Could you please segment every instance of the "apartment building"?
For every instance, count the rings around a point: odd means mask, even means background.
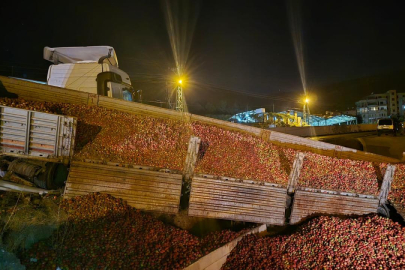
[[[357,102],[356,103],[356,107],[357,115],[361,115],[363,123],[376,123],[378,119],[390,117],[395,116],[404,116],[405,108],[405,93],[399,93],[395,90],[390,90],[383,94],[372,94]]]

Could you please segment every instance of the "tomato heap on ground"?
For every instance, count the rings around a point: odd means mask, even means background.
[[[53,234],[51,238],[34,244],[31,249],[23,253],[22,262],[28,269],[55,269],[59,267],[63,269],[182,269],[213,250],[231,241],[246,231],[244,230],[236,232],[228,230],[213,232],[201,239],[184,230],[168,225],[154,218],[149,214],[140,211],[127,205],[124,201],[105,194],[94,193],[89,195],[63,201],[61,206],[69,215],[68,223],[64,224]]]
[[[222,269],[405,269],[405,228],[389,219],[375,215],[356,218],[320,217],[312,220],[298,229],[298,231],[288,236],[266,237],[259,237],[255,235],[245,236],[232,251]]]

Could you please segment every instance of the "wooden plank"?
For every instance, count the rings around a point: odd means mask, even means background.
[[[388,200],[388,196],[391,189],[391,185],[393,180],[396,168],[396,166],[394,165],[389,164],[386,169],[385,175],[384,176],[382,185],[380,190],[379,199],[379,204],[382,205],[386,204]]]
[[[136,192],[129,190],[122,191],[124,190],[109,188],[111,189],[106,189],[98,187],[93,188],[90,186],[87,187],[82,185],[78,185],[67,183],[65,190],[67,191],[65,195],[67,196],[73,193],[82,192],[81,195],[95,192],[106,193],[113,195],[119,195],[119,197],[131,197],[146,201],[148,200],[155,201],[171,202],[175,202],[179,201],[178,197],[174,196],[170,196],[166,194],[160,194],[155,196],[155,194],[150,192]]]
[[[56,88],[51,90],[41,90],[37,88],[28,87],[24,86],[18,87],[13,86],[11,87],[6,87],[9,92],[17,94],[19,97],[30,100],[67,103],[80,104],[87,104],[88,94],[83,92],[75,91],[76,93],[67,94],[65,91],[72,91],[74,90],[60,89]]]
[[[216,179],[197,177],[193,177],[193,181],[198,182],[204,183],[204,185],[209,184],[225,186],[232,187],[246,187],[250,189],[268,190],[275,191],[283,190],[286,188],[274,186],[273,187],[271,183],[260,182],[256,181],[248,180],[249,182],[244,182],[232,180]]]
[[[194,173],[195,167],[197,160],[199,150],[201,139],[197,137],[192,136],[189,141],[188,145],[188,149],[186,157],[185,165],[184,166],[183,173],[185,177],[185,181],[189,182]]]
[[[257,227],[233,240],[225,245],[213,251],[201,258],[197,261],[185,268],[184,270],[219,270],[225,262],[227,257],[240,240],[245,236],[249,234],[253,234],[260,233],[267,230],[266,225],[262,225]]]
[[[209,185],[205,188],[201,186],[194,188],[195,194],[202,194],[206,195],[210,194],[220,196],[227,196],[231,198],[229,199],[235,198],[245,198],[250,200],[253,199],[265,201],[285,198],[286,193],[268,191],[246,192],[245,189],[227,189],[220,186],[216,188]],[[242,197],[238,194],[244,194],[244,196]],[[208,189],[212,189],[209,192]],[[269,198],[269,193],[271,195]]]
[[[164,175],[168,174],[177,175],[179,174],[173,173],[169,173],[161,171],[157,169],[153,170],[149,169],[142,170],[144,169],[140,169],[137,167],[139,166],[134,164],[132,167],[126,166],[124,166],[125,164],[121,166],[120,163],[95,163],[88,161],[82,162],[84,161],[73,161],[72,164],[76,165],[80,165],[80,167],[92,168],[99,169],[103,169],[107,165],[109,169],[107,170],[110,171],[114,171],[118,173],[122,172],[121,168],[126,168],[125,172],[128,173],[134,172],[135,173],[153,174],[154,175],[160,174]],[[138,167],[152,168],[154,167],[140,166]],[[167,169],[162,169],[165,170]],[[170,171],[172,170],[167,170]]]
[[[95,175],[99,176],[104,181],[116,181],[115,179],[119,178],[130,181],[135,178],[137,181],[141,181],[150,182],[148,181],[160,182],[166,184],[178,184],[179,179],[178,175],[174,175],[168,174],[164,175],[142,174],[130,173],[121,175],[115,172],[111,172],[107,170],[100,170],[94,171],[90,169],[86,170],[78,169],[73,172],[72,177],[84,178],[88,177],[92,177]],[[163,179],[166,175],[168,177]]]
[[[296,193],[296,198],[300,198],[301,200],[320,201],[327,201],[332,200],[336,198],[344,198],[344,202],[350,202],[363,203],[376,202],[374,201],[378,199],[376,198],[365,198],[359,197],[347,196],[336,194],[315,193],[307,191],[301,191]]]
[[[66,190],[68,191],[66,197],[72,198],[70,197],[72,197],[85,195],[91,193],[102,193],[109,194],[115,197],[123,199],[129,201],[140,203],[142,204],[168,206],[175,208],[175,206],[178,201],[176,200],[169,200],[166,198],[155,198],[157,197],[152,198],[147,196],[137,196],[133,194],[124,193],[120,192],[116,192],[103,190],[91,192],[85,191],[82,190],[84,189],[78,189],[70,187],[67,187]]]
[[[252,208],[239,208],[236,206],[233,207],[231,206],[225,208],[220,211],[215,211],[215,208],[219,207],[216,205],[208,205],[206,204],[202,205],[201,204],[193,206],[193,208],[189,208],[189,213],[193,211],[201,211],[205,212],[209,215],[216,214],[229,214],[245,216],[244,218],[245,220],[248,216],[252,217],[275,218],[284,218],[284,214],[285,212],[281,209],[283,208],[274,208],[274,211],[254,209]]]
[[[281,212],[283,209],[284,205],[280,204],[268,204],[262,205],[254,204],[246,202],[239,202],[223,200],[217,200],[213,199],[201,198],[198,199],[194,198],[192,202],[196,208],[199,204],[202,207],[212,207],[214,208],[219,207],[223,207],[239,209],[241,211],[245,209],[248,211],[257,211],[259,210],[269,212],[277,212],[277,211]]]
[[[303,212],[308,211],[316,213],[318,211],[321,213],[337,214],[347,212],[355,213],[360,212],[368,212],[372,213],[377,211],[377,209],[378,205],[374,205],[362,206],[358,206],[352,205],[350,206],[342,204],[341,206],[340,204],[338,209],[336,208],[338,207],[325,204],[323,205],[319,205],[319,207],[313,207],[310,205],[297,204],[296,206],[296,210],[295,211],[299,212],[299,211]]]
[[[199,183],[199,184],[195,186],[195,191],[198,192],[202,193],[206,193],[209,188],[212,190],[211,192],[219,194],[229,194],[231,197],[233,193],[234,194],[242,193],[247,197],[256,198],[260,198],[264,199],[268,198],[268,194],[272,193],[272,197],[285,197],[285,193],[277,191],[271,190],[261,190],[256,188],[251,190],[247,187],[240,188],[234,187],[215,185],[205,185],[204,187],[204,183]]]
[[[170,190],[158,189],[151,189],[147,190],[137,189],[135,185],[129,185],[123,184],[119,187],[113,187],[110,185],[101,183],[97,185],[92,184],[94,183],[85,184],[81,184],[69,182],[70,183],[66,183],[67,187],[72,189],[85,190],[91,192],[114,192],[122,194],[129,194],[138,197],[153,197],[154,199],[163,198],[166,200],[177,200],[177,196],[172,194]]]
[[[293,164],[293,168],[290,173],[288,181],[287,190],[287,191],[289,194],[294,192],[297,185],[301,169],[303,165],[304,161],[305,154],[301,152],[296,153],[296,157]]]
[[[143,197],[143,198],[130,195],[112,192],[105,192],[101,191],[97,193],[100,193],[109,194],[115,197],[120,198],[127,201],[128,203],[129,204],[134,203],[147,205],[156,206],[161,206],[179,209],[176,205],[172,203],[168,203],[167,200],[161,200],[154,198],[147,198]],[[93,192],[88,192],[86,191],[68,188],[67,189],[65,189],[69,191],[65,193],[64,196],[65,199],[72,198],[85,195],[92,193]]]
[[[202,184],[205,186],[209,185],[214,186],[222,185],[225,188],[235,188],[239,189],[250,190],[255,192],[259,191],[278,192],[280,191],[278,190],[283,190],[283,188],[263,185],[259,185],[250,183],[242,183],[234,181],[222,180],[218,179],[213,181],[210,179],[199,179],[195,181],[198,185]]]
[[[95,170],[92,168],[86,167],[88,168],[80,168],[79,170],[75,171],[74,175],[81,177],[86,177],[96,175],[101,178],[106,180],[114,178],[115,179],[119,178],[124,179],[130,179],[134,178],[147,181],[160,181],[164,183],[178,183],[181,175],[175,175],[167,173],[168,174],[161,174],[156,172],[146,173],[140,172],[138,173],[129,171],[123,172],[129,168],[122,168],[118,171],[100,170],[102,169]],[[166,180],[161,179],[167,179]],[[109,165],[104,165],[107,166]]]
[[[248,187],[244,188],[240,188],[224,186],[206,185],[204,187],[204,183],[199,184],[197,185],[192,187],[195,188],[195,192],[198,193],[202,193],[207,192],[207,189],[211,189],[210,193],[225,194],[235,194],[242,193],[242,192],[247,196],[256,198],[260,198],[264,199],[268,198],[268,194],[271,193],[273,198],[274,197],[285,197],[285,192],[282,192],[270,190],[265,190],[255,189],[249,190],[249,188]]]
[[[191,216],[196,216],[208,218],[219,218],[233,220],[251,222],[265,222],[267,219],[267,223],[271,221],[274,225],[284,224],[284,213],[265,213],[243,212],[231,209],[226,211],[219,212],[215,212],[210,209],[197,208],[195,209],[189,209],[188,213]]]
[[[284,224],[284,213],[276,213],[272,215],[264,214],[258,214],[251,212],[241,212],[229,210],[220,212],[216,212],[209,210],[196,208],[198,209],[189,209],[188,213],[191,216],[195,216],[209,218],[220,218],[232,220],[252,222],[262,222],[269,221],[276,222],[272,225]]]
[[[194,190],[193,202],[204,200],[228,201],[237,202],[248,202],[255,205],[262,205],[275,204],[283,205],[286,203],[281,199],[285,198],[285,196],[280,198],[268,197],[266,198],[261,200],[260,198],[254,197],[243,197],[239,196],[236,194],[232,194],[232,196],[224,196],[220,194],[214,194],[214,192],[208,194],[206,193],[199,193],[198,191]]]
[[[133,178],[129,179],[122,179],[122,181],[118,182],[111,177],[113,179],[96,179],[84,178],[79,176],[75,174],[71,176],[71,183],[91,183],[95,185],[102,183],[112,187],[126,185],[132,185],[140,190],[145,190],[152,189],[156,190],[161,189],[165,190],[166,189],[171,189],[180,188],[180,185],[177,183],[165,183],[151,180],[147,181],[143,179],[138,180]]]
[[[284,217],[279,217],[277,216],[273,217],[265,216],[267,217],[262,217],[255,215],[248,216],[247,214],[232,214],[225,212],[215,212],[190,209],[189,210],[188,214],[191,216],[207,218],[221,219],[230,220],[250,222],[257,223],[262,223],[276,225],[284,225]]]
[[[346,204],[344,200],[342,200],[342,201],[338,206],[334,205],[333,204],[332,206],[330,202],[323,202],[323,203],[311,201],[311,202],[305,201],[301,201],[301,202],[296,204],[297,209],[304,210],[306,210],[321,211],[326,213],[330,211],[332,214],[338,207],[339,211],[356,209],[354,210],[357,211],[372,211],[377,209],[378,205],[378,202],[377,204],[373,203],[365,204],[355,204],[357,203]]]
[[[231,214],[243,215],[268,218],[269,217],[284,217],[285,212],[283,208],[277,208],[275,207],[271,210],[266,210],[250,208],[244,208],[236,206],[232,206],[224,207],[218,211],[218,205],[214,204],[194,204],[193,207],[189,208],[189,213],[193,211],[200,211],[207,212],[209,215],[214,214],[222,214],[226,213]]]
[[[89,182],[84,184],[82,183],[76,183],[73,181],[69,181],[66,185],[73,188],[86,190],[90,192],[109,191],[113,192],[114,191],[125,193],[129,193],[135,195],[144,196],[141,194],[160,193],[153,196],[156,198],[164,196],[167,196],[167,198],[171,198],[171,196],[177,197],[173,195],[172,190],[168,189],[151,188],[145,189],[136,188],[136,185],[132,185],[122,184],[119,187],[110,185],[107,183],[100,182],[99,184],[95,185],[94,182]]]

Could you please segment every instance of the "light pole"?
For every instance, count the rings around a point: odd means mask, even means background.
[[[176,111],[183,112],[184,112],[183,94],[183,90],[182,85],[183,82],[181,78],[178,82],[178,84],[176,94]]]
[[[307,97],[304,101],[303,112],[303,122],[308,124],[309,126],[309,111],[308,106],[309,100]]]

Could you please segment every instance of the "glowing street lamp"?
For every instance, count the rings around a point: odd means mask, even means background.
[[[181,79],[177,82],[180,84],[182,84],[182,79]]]

